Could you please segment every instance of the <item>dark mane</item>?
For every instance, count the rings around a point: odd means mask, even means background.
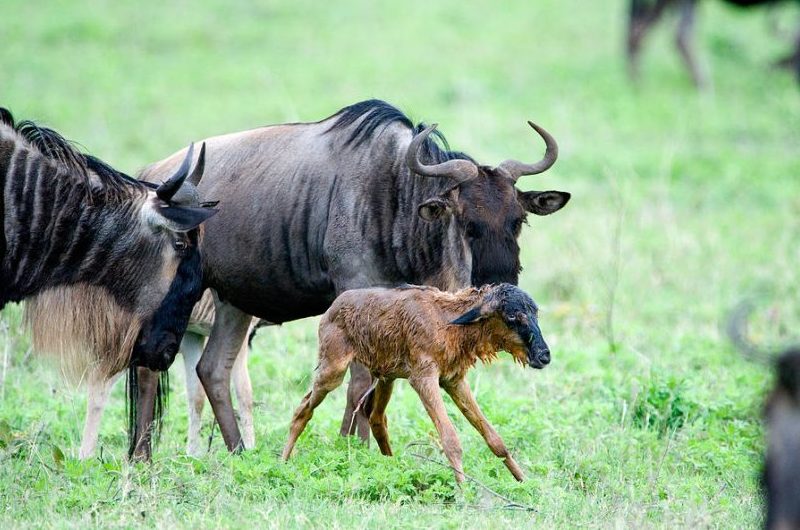
[[[81,177],[88,182],[90,172],[95,174],[103,184],[103,192],[106,196],[117,195],[133,186],[139,188],[143,187],[141,183],[129,176],[116,170],[106,163],[96,157],[80,152],[74,144],[52,129],[38,125],[30,120],[25,120],[15,124],[13,116],[9,110],[0,107],[0,121],[13,129],[24,140],[46,157],[64,166],[71,172]]]
[[[414,126],[412,120],[397,108],[382,100],[372,99],[354,104],[344,108],[332,117],[337,119],[325,132],[331,132],[348,128],[361,118],[364,117],[352,130],[345,144],[349,147],[356,148],[376,136],[379,131],[396,122],[402,123],[417,134],[426,128],[426,124],[421,122]],[[438,163],[453,159],[465,159],[475,162],[472,158],[462,152],[451,151],[446,139],[440,131],[436,130],[424,144],[422,159],[428,163]]]

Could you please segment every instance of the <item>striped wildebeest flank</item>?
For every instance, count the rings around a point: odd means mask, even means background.
[[[769,529],[800,529],[800,347],[796,346],[771,352],[753,343],[748,337],[748,318],[752,311],[752,304],[744,302],[735,309],[728,323],[728,334],[734,344],[746,357],[759,363],[772,365],[775,370],[775,380],[764,409],[764,417],[767,430],[767,445],[761,479],[766,508],[765,527]]]
[[[200,435],[202,412],[207,398],[195,370],[214,321],[214,303],[211,291],[207,290],[192,311],[187,328],[180,345],[179,350],[183,357],[185,372],[189,422],[186,451],[190,456],[201,456],[203,452]],[[112,388],[122,371],[108,378],[100,377],[89,377],[87,387],[87,408],[79,457],[85,459],[93,456],[98,442],[99,425]],[[248,342],[243,342],[232,370],[232,383],[237,395],[239,419],[242,425],[244,448],[253,448],[255,443],[255,436],[252,411],[253,403],[251,382],[247,368],[247,361],[249,354]]]
[[[557,159],[557,144],[549,133],[530,123],[547,144],[544,159],[532,164],[508,160],[496,166],[481,165],[463,153],[451,151],[433,126],[415,125],[401,111],[382,101],[373,100],[356,103],[319,122],[276,125],[210,138],[206,174],[198,190],[219,199],[222,212],[205,226],[203,262],[205,284],[218,293],[217,316],[197,371],[212,405],[227,447],[232,451],[241,447],[241,437],[230,401],[230,371],[253,315],[276,324],[323,313],[339,293],[349,289],[410,283],[431,285],[446,290],[489,283],[517,283],[520,267],[518,238],[528,213],[546,216],[564,207],[571,195],[558,191],[522,191],[514,186],[520,177],[545,172]],[[354,363],[341,434],[355,433],[368,440],[369,401],[353,422],[355,404],[371,385],[369,371]],[[185,154],[180,152],[145,169],[140,178],[155,182],[171,172]]]
[[[629,74],[633,80],[638,80],[642,42],[665,12],[673,8],[680,9],[679,21],[675,37],[675,44],[696,86],[702,88],[708,84],[707,76],[698,63],[692,42],[694,22],[698,0],[630,0],[627,39],[627,54]],[[800,82],[800,33],[797,33],[793,52],[787,57],[776,62],[776,64],[791,68]],[[785,0],[722,0],[725,3],[744,8],[782,3]]]
[[[91,365],[90,373],[109,375],[131,366],[131,400],[141,372],[155,375],[153,392],[141,392],[139,399],[157,394],[158,372],[169,367],[184,331],[192,308],[202,293],[202,272],[198,246],[198,226],[216,213],[215,209],[201,207],[194,184],[202,177],[203,148],[198,164],[190,177],[191,149],[177,171],[158,186],[136,180],[117,171],[95,157],[78,152],[65,139],[52,130],[27,121],[15,125],[11,112],[0,108],[0,236],[0,309],[7,303],[26,300],[26,320],[31,328],[35,350],[56,354],[68,374],[81,377],[71,368]],[[148,432],[152,418],[142,414],[140,432]]]

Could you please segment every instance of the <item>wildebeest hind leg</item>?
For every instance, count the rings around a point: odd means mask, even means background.
[[[380,380],[375,388],[373,405],[369,420],[373,435],[383,455],[392,456],[392,450],[389,442],[388,429],[385,411],[392,394],[393,384],[393,380]]]
[[[187,331],[182,341],[180,350],[183,356],[186,380],[186,390],[187,396],[189,425],[187,439],[186,453],[191,456],[200,456],[202,452],[202,445],[200,441],[200,433],[202,422],[202,413],[206,399],[206,395],[196,371],[197,365],[202,354],[205,338],[200,335]]]
[[[693,36],[694,20],[696,9],[696,0],[683,0],[679,24],[676,36],[676,45],[684,62],[689,70],[695,86],[699,88],[704,88],[707,84],[707,78],[697,60],[693,42]]]
[[[242,343],[246,341],[248,331],[252,317],[231,305],[218,299],[215,294],[216,316],[208,342],[197,367],[197,372],[213,409],[228,451],[240,451],[243,447],[241,435],[232,404],[230,388],[232,368],[239,353]]]
[[[249,347],[246,339],[242,344],[232,370],[232,376],[233,384],[236,394],[243,441],[245,449],[252,449],[255,445],[255,438],[253,414],[253,394],[251,381],[247,367],[249,354]],[[248,330],[248,336],[250,335],[252,328],[252,324]]]
[[[347,393],[347,403],[340,430],[341,436],[354,435],[357,429],[359,438],[368,444],[370,429],[369,418],[372,408],[373,395],[364,396],[372,385],[372,377],[368,369],[358,362],[353,362],[350,366],[350,372],[351,376]],[[356,412],[356,405],[364,398],[361,407]],[[355,419],[352,417],[355,410]]]

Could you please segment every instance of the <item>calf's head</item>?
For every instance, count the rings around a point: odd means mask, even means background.
[[[538,306],[524,291],[508,283],[494,286],[487,290],[480,303],[450,323],[458,325],[470,325],[486,319],[495,319],[504,330],[499,346],[509,352],[517,360],[537,369],[543,368],[551,361],[550,350],[543,337],[538,322]]]
[[[531,164],[508,159],[495,167],[479,165],[456,152],[449,155],[458,157],[435,164],[424,164],[421,160],[421,153],[430,159],[435,151],[428,138],[435,128],[435,124],[428,127],[413,138],[406,155],[406,161],[411,171],[422,176],[449,178],[452,185],[445,191],[424,201],[418,208],[419,215],[428,222],[453,215],[472,253],[471,283],[475,286],[500,282],[517,283],[520,269],[518,238],[528,213],[548,215],[561,209],[570,199],[570,193],[558,191],[521,191],[514,185],[521,176],[542,173],[554,164],[558,155],[558,147],[554,138],[546,131],[532,122],[527,122],[546,142],[546,153],[541,161]]]

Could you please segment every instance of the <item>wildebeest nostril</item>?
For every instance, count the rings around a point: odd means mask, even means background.
[[[538,359],[544,364],[548,364],[551,360],[549,348],[538,352]]]

